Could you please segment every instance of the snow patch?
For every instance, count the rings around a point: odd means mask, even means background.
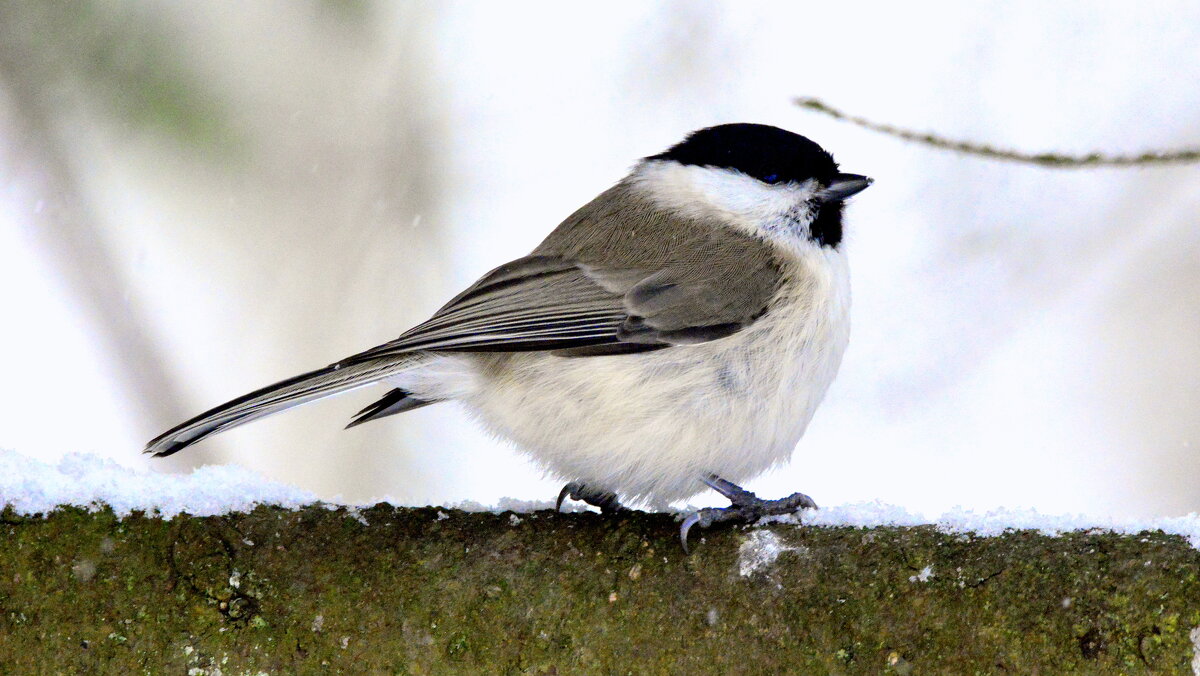
[[[291,508],[320,503],[331,509],[348,508],[347,516],[368,525],[360,509],[377,504],[376,500],[355,504],[323,503],[311,492],[270,480],[237,465],[204,466],[186,475],[133,470],[110,459],[90,454],[74,453],[66,455],[56,464],[47,463],[8,449],[0,449],[0,508],[7,506],[22,515],[44,514],[64,505],[96,509],[108,506],[120,517],[137,510],[170,518],[182,513],[203,516],[250,511],[258,505],[273,505]],[[510,512],[523,514],[555,508],[554,501],[501,498],[496,506],[470,501],[444,506],[470,512]],[[563,512],[589,511],[588,505],[564,504]],[[449,518],[445,512],[437,511],[437,520]],[[394,500],[384,498],[382,502],[400,504]]]
[[[199,517],[249,511],[262,504],[293,508],[319,502],[311,492],[266,479],[237,465],[205,466],[185,475],[138,471],[90,454],[69,454],[53,465],[8,450],[0,449],[0,508],[7,506],[22,515],[46,513],[65,505],[96,509],[106,505],[121,517],[137,510],[169,518],[185,512]],[[1121,519],[1080,515],[1047,515],[1031,509],[1003,509],[980,513],[959,508],[933,519],[901,508],[875,501],[809,510],[799,515],[764,518],[761,523],[791,523],[821,526],[859,527],[932,525],[943,532],[995,536],[1010,530],[1031,529],[1050,536],[1073,531],[1109,531],[1128,535],[1152,530],[1181,536],[1200,549],[1200,515],[1147,519]],[[758,529],[742,547],[742,560],[754,570],[771,563],[787,548],[771,532]],[[467,511],[522,514],[555,508],[553,500],[533,501],[504,498],[493,507],[470,501],[446,506]],[[357,509],[372,503],[343,505],[325,503],[329,508],[348,507],[350,518],[367,521]],[[589,511],[586,505],[571,503],[563,505],[563,511]],[[449,517],[440,510],[434,518],[441,520]]]
[[[995,536],[1011,530],[1034,530],[1046,535],[1056,535],[1077,531],[1113,532],[1123,534],[1136,534],[1148,531],[1158,531],[1185,537],[1193,547],[1200,549],[1200,515],[1193,513],[1178,517],[1142,518],[1122,518],[1087,516],[1082,514],[1066,515],[1043,514],[1034,509],[998,509],[981,513],[966,509],[958,508],[933,519],[908,511],[901,507],[875,502],[866,502],[819,509],[787,517],[778,517],[773,520],[823,526],[847,526],[864,528],[880,526],[912,526],[931,525],[946,533],[975,534],[981,536]]]
[[[500,513],[506,512],[523,513],[530,513],[545,510],[555,510],[556,502],[552,500],[525,500],[505,497],[499,499],[496,505],[489,505],[470,500],[450,503],[442,506],[452,509],[477,513],[481,512]],[[565,502],[559,511],[570,512],[598,511],[591,508],[584,503],[570,502]]]
[[[799,548],[786,545],[780,537],[770,530],[753,530],[739,548],[738,559],[739,574],[743,577],[747,577],[764,570],[772,565],[782,553],[789,551],[797,551]]]
[[[921,569],[917,575],[911,576],[908,578],[910,582],[919,582],[923,583],[926,582],[933,577],[933,566],[926,566]]]
[[[1188,634],[1193,644],[1193,659],[1191,663],[1193,674],[1196,676],[1200,676],[1200,626],[1197,626]]]
[[[210,516],[236,511],[248,511],[261,504],[296,507],[315,502],[316,496],[306,491],[269,480],[235,465],[201,467],[186,475],[140,472],[120,465],[110,460],[87,454],[69,454],[53,465],[30,458],[13,451],[0,449],[0,507],[7,505],[19,514],[28,515],[49,512],[60,506],[68,505],[94,509],[107,505],[118,515],[126,515],[134,511],[155,512],[168,518],[184,512],[198,516]]]

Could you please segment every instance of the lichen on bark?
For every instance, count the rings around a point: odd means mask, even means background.
[[[1054,537],[1019,530],[995,538],[943,533],[931,527],[866,529],[770,525],[778,557],[748,566],[738,556],[753,535],[742,528],[703,533],[688,557],[678,547],[676,519],[662,514],[499,514],[379,506],[363,510],[261,507],[247,514],[169,519],[66,508],[36,518],[0,513],[0,673],[485,673],[504,674],[599,673],[902,673],[1188,673],[1195,650],[1189,634],[1200,622],[1200,553],[1180,537],[1162,534],[1075,533]]]

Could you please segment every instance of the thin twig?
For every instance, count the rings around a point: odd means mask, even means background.
[[[1111,155],[1095,152],[1084,155],[1067,155],[1056,153],[1042,153],[1032,154],[963,141],[952,140],[929,133],[918,132],[850,115],[814,98],[797,98],[794,102],[800,106],[861,127],[907,140],[938,148],[995,159],[1027,163],[1053,168],[1123,167],[1163,164],[1183,164],[1200,162],[1200,148],[1188,148],[1166,151],[1151,151],[1136,155]]]

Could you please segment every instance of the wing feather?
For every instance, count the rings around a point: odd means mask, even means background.
[[[687,323],[688,306],[707,319],[715,310],[707,300],[707,290],[671,280],[670,271],[639,271],[600,269],[553,256],[529,256],[493,270],[438,311],[433,317],[390,342],[344,360],[347,365],[413,351],[512,351],[553,350],[568,357],[630,353],[717,339],[738,331],[745,323],[736,321],[701,322],[694,326]]]
[[[716,222],[696,222],[661,209],[640,198],[621,183],[569,217],[532,254],[496,268],[446,304],[429,319],[390,342],[344,360],[344,365],[416,351],[548,351],[567,356],[592,356],[630,353],[717,340],[743,329],[765,312],[782,279],[771,245]]]

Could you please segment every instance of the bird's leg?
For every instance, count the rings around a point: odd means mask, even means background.
[[[801,493],[795,493],[785,498],[774,500],[762,500],[753,493],[715,475],[710,474],[700,480],[730,500],[732,505],[726,508],[704,508],[692,514],[685,519],[681,527],[680,536],[684,551],[688,553],[688,532],[694,525],[706,528],[715,524],[733,521],[751,523],[765,516],[790,514],[803,509],[816,509],[818,505],[808,496]]]
[[[628,510],[620,504],[617,495],[613,493],[592,488],[580,482],[570,482],[562,488],[556,502],[556,510],[560,510],[564,500],[568,497],[574,500],[579,500],[600,508],[602,513],[609,514]]]

